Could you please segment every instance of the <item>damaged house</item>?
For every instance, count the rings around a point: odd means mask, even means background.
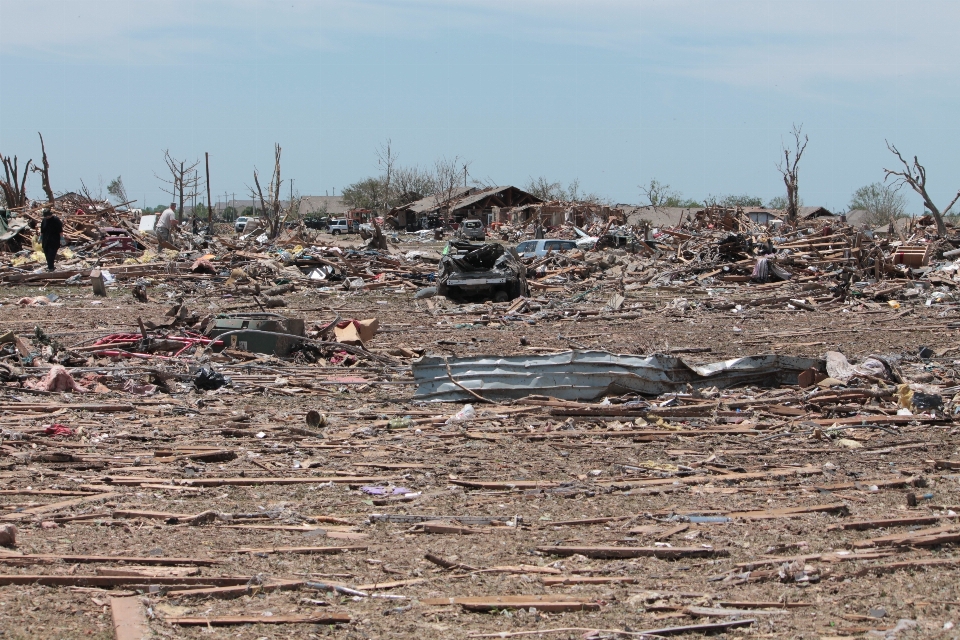
[[[444,218],[458,224],[468,218],[480,220],[486,225],[496,222],[510,222],[514,211],[542,203],[541,199],[514,186],[496,186],[487,188],[477,187],[461,187],[454,191],[450,199],[446,201],[443,194],[432,195],[392,209],[387,216],[393,226],[410,231],[438,227]]]

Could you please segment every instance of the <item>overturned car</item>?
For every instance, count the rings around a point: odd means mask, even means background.
[[[507,250],[499,243],[478,244],[460,241],[450,241],[438,266],[437,281],[437,294],[453,300],[467,302],[492,300],[496,302],[502,302],[529,295],[529,291],[525,276],[525,269],[513,249]]]

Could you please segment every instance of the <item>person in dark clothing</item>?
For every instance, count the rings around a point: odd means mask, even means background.
[[[40,228],[40,235],[41,245],[47,261],[48,271],[54,271],[57,252],[61,245],[61,238],[63,230],[63,224],[59,217],[53,214],[49,208],[44,208],[42,214],[42,220]]]

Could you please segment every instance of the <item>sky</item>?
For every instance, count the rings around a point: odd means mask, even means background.
[[[330,0],[272,2],[253,0],[0,0],[0,154],[40,160],[39,132],[44,133],[54,191],[78,190],[81,180],[95,193],[120,174],[131,197],[150,207],[170,199],[162,193],[163,151],[191,163],[209,153],[213,199],[246,196],[255,169],[270,174],[274,143],[282,145],[282,175],[300,195],[338,194],[344,186],[379,172],[376,149],[389,138],[401,164],[429,167],[440,157],[468,159],[474,180],[522,186],[533,176],[580,186],[619,203],[639,203],[640,185],[656,179],[689,197],[746,193],[768,200],[785,192],[777,166],[793,125],[801,125],[810,142],[800,164],[800,195],[805,203],[844,211],[855,188],[884,179],[883,168],[896,168],[885,139],[926,166],[933,201],[946,204],[960,188],[960,157],[950,145],[957,139],[960,101],[960,3],[952,1],[822,0],[578,0],[412,0],[408,1]],[[39,180],[32,176],[27,193],[42,198]],[[910,192],[909,209],[921,211],[920,199]]]

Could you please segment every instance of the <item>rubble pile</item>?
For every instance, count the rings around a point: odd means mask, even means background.
[[[953,240],[917,231],[883,237],[833,219],[767,227],[738,211],[708,209],[675,226],[658,228],[617,215],[553,228],[502,225],[484,244],[435,239],[435,233],[373,233],[367,242],[286,228],[279,236],[182,233],[165,249],[121,212],[63,213],[71,252],[52,273],[36,271],[29,225],[19,232],[26,247],[2,254],[0,318],[0,620],[15,620],[28,637],[188,637],[227,632],[253,638],[289,635],[348,637],[521,637],[538,633],[581,638],[699,635],[936,637],[951,631],[957,605],[960,378],[960,320],[955,296],[960,268]],[[514,244],[538,236],[574,247],[520,258]],[[107,229],[124,229],[130,242],[106,247]]]

